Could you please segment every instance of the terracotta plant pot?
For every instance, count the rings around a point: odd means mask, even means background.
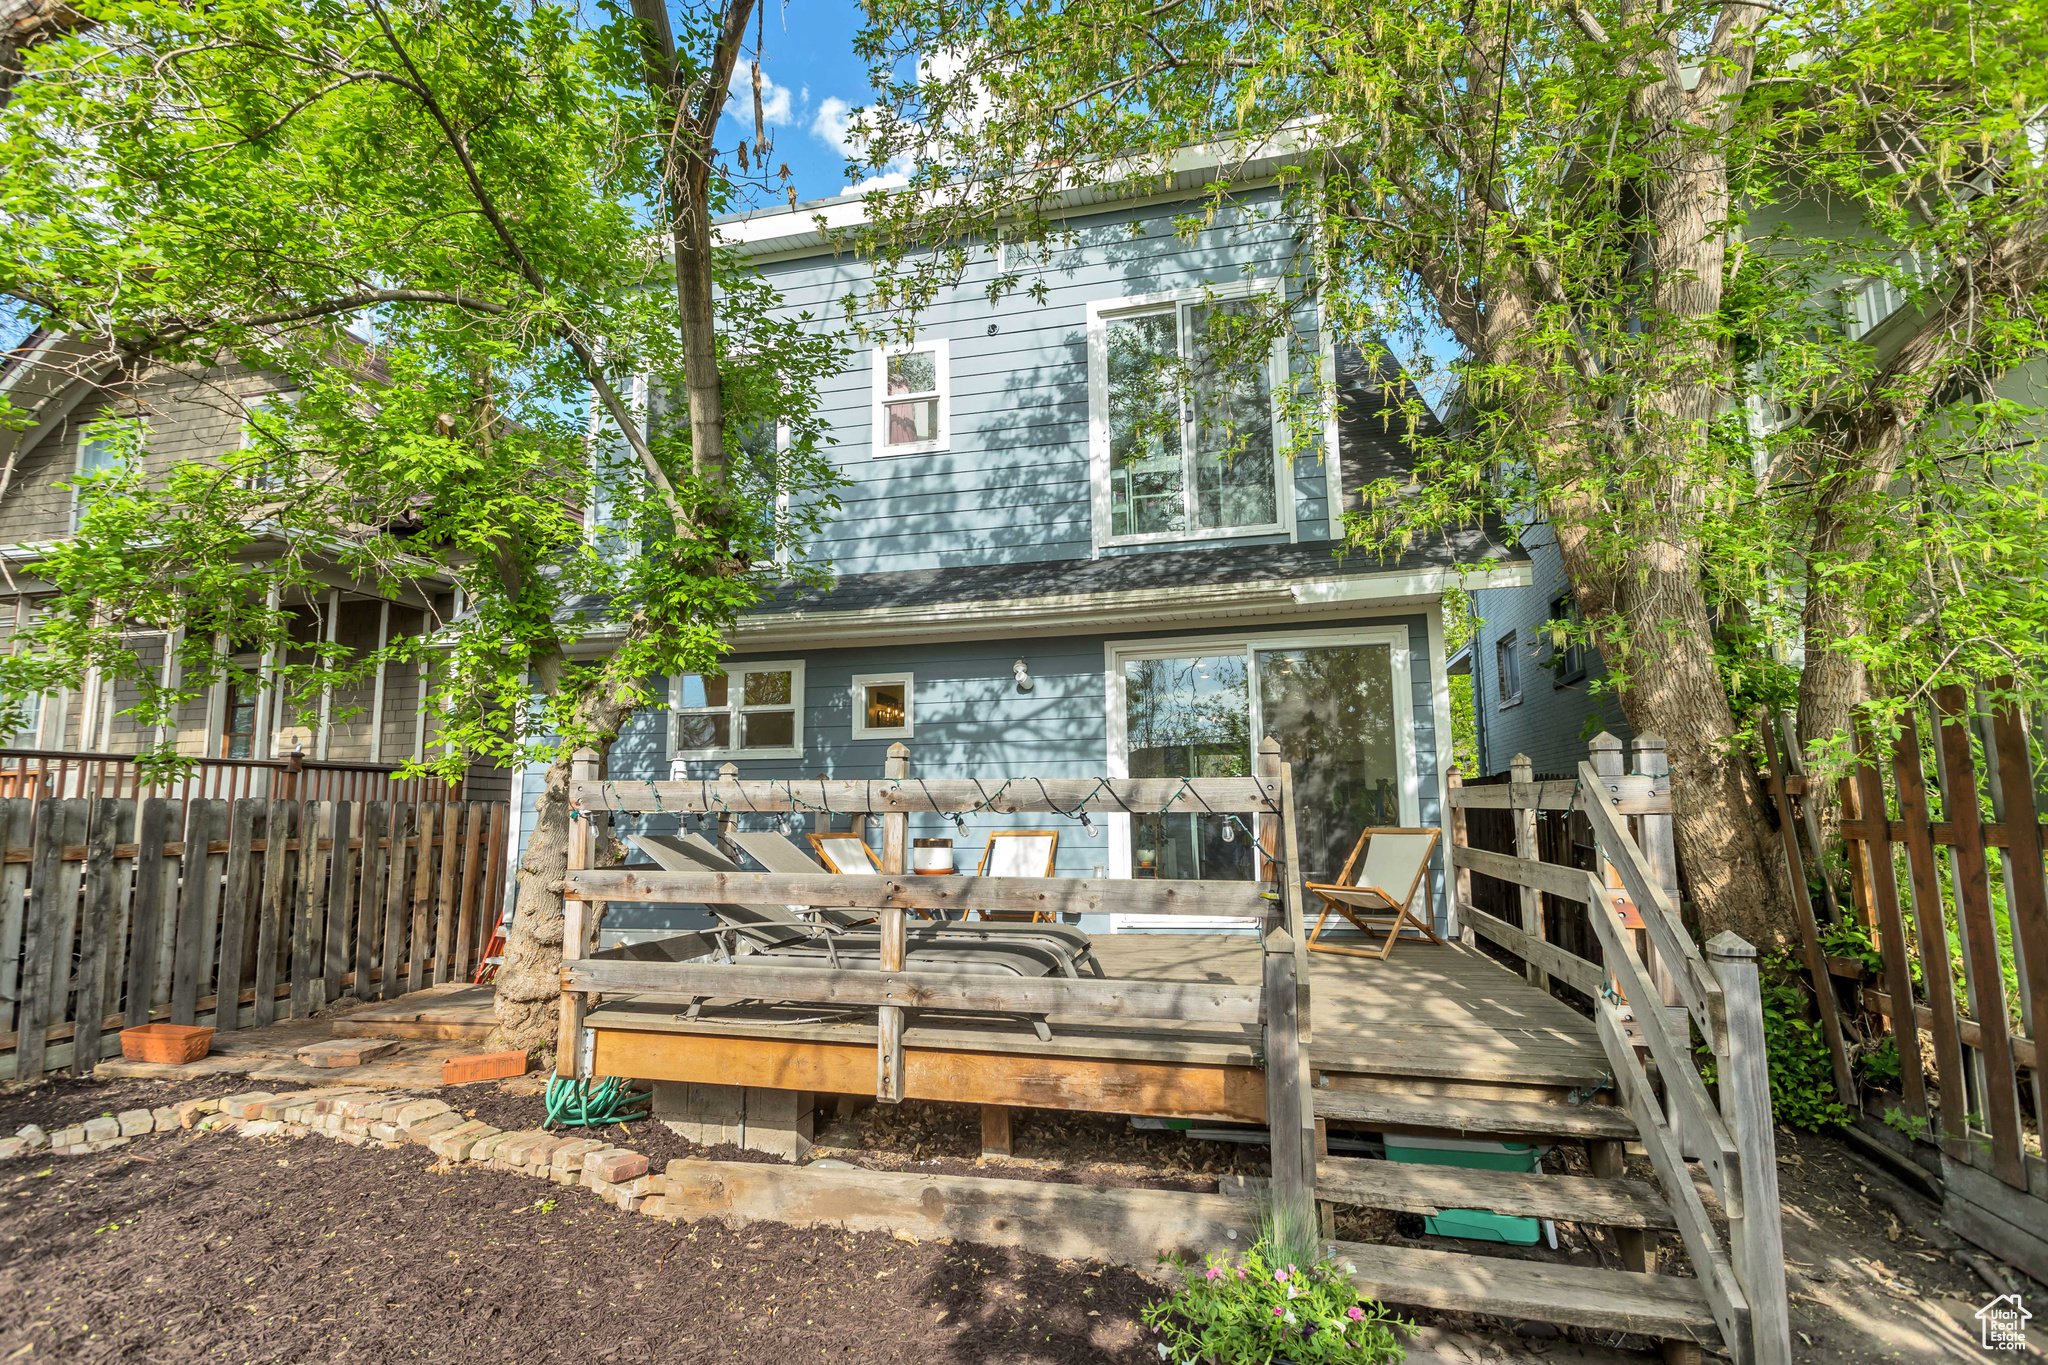
[[[211,1028],[165,1024],[152,1024],[124,1030],[120,1034],[123,1057],[128,1060],[176,1065],[188,1064],[207,1055],[215,1030]]]

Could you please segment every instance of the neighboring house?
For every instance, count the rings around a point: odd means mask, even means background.
[[[1569,580],[1551,529],[1539,523],[1522,537],[1531,563],[1531,581],[1524,585],[1472,593],[1472,608],[1479,621],[1465,655],[1471,674],[1477,733],[1477,777],[1506,774],[1515,755],[1526,755],[1538,774],[1573,775],[1586,754],[1586,741],[1604,729],[1627,743],[1634,737],[1612,688],[1601,687],[1608,674],[1599,650],[1584,642],[1557,643],[1548,623],[1574,619]]]
[[[1534,568],[1529,584],[1473,594],[1474,613],[1483,620],[1472,640],[1469,658],[1479,730],[1479,770],[1484,775],[1506,774],[1514,754],[1528,754],[1536,771],[1569,774],[1584,755],[1584,741],[1604,728],[1628,743],[1633,737],[1613,690],[1595,687],[1607,674],[1598,651],[1585,643],[1558,651],[1545,624],[1571,619],[1570,585],[1549,527],[1537,522],[1521,538]],[[1904,290],[1892,280],[1844,271],[1820,282],[1848,340],[1868,342],[1879,365],[1892,357],[1911,335],[1921,316]],[[1891,253],[1855,218],[1810,200],[1755,209],[1749,214],[1746,235],[1761,240],[1782,227],[1802,238],[1834,237],[1850,243],[1866,241],[1873,255],[1919,279],[1925,275],[1909,252]],[[1998,394],[2031,407],[2048,407],[2048,361],[2036,359],[1999,377]],[[1746,401],[1750,428],[1760,438],[1798,427],[1812,415],[1797,407],[1754,394]],[[1795,580],[1786,586],[1796,596],[1804,586]]]
[[[36,574],[42,556],[76,529],[77,495],[67,486],[79,472],[107,467],[115,452],[86,434],[86,425],[106,415],[133,421],[142,427],[139,459],[151,473],[191,461],[216,462],[244,445],[248,410],[290,396],[277,378],[236,366],[200,371],[162,369],[133,385],[111,386],[111,376],[90,371],[77,347],[65,337],[38,332],[0,361],[0,391],[32,416],[27,430],[0,432],[0,638],[10,637],[34,620],[49,587]],[[419,703],[423,681],[419,664],[391,662],[374,677],[333,689],[313,724],[289,712],[271,687],[245,691],[220,683],[185,708],[172,734],[143,729],[122,713],[136,699],[102,678],[31,700],[29,724],[4,740],[8,748],[79,753],[132,754],[170,737],[185,755],[212,759],[267,760],[297,754],[310,761],[394,765],[423,754],[434,738],[433,724]],[[326,591],[283,605],[298,615],[297,636],[309,643],[321,637],[368,651],[385,641],[425,631],[455,608],[453,586],[428,575],[382,592],[335,566]],[[191,643],[154,629],[135,632],[132,647],[153,669],[174,669]],[[503,800],[510,788],[504,772],[479,768],[465,780],[465,797]]]
[[[711,776],[729,760],[745,778],[880,777],[892,742],[909,746],[912,777],[1227,775],[1249,772],[1260,737],[1276,736],[1294,766],[1307,872],[1334,875],[1365,825],[1439,825],[1451,744],[1441,594],[1528,581],[1528,559],[1480,531],[1414,547],[1396,560],[1341,554],[1341,512],[1366,481],[1407,471],[1400,424],[1381,420],[1387,398],[1356,352],[1321,343],[1275,351],[1266,367],[1233,372],[1229,432],[1189,420],[1177,400],[1130,380],[1150,357],[1179,356],[1199,368],[1208,316],[1251,291],[1289,288],[1293,230],[1266,218],[1254,184],[1191,242],[1173,233],[1218,167],[1189,165],[1174,194],[1119,204],[1077,193],[1064,212],[1072,242],[1032,271],[1047,289],[1042,305],[1021,292],[992,305],[984,292],[998,262],[988,258],[922,317],[913,344],[866,347],[823,393],[844,508],[806,553],[833,571],[830,590],[787,588],[737,626],[725,675],[669,679],[669,706],[641,711],[609,754],[610,777]],[[1249,877],[1250,843],[1218,817],[1138,814],[1060,826],[1060,876]],[[725,219],[719,229],[797,311],[828,318],[869,269],[828,235],[860,221],[861,201],[848,198]],[[1323,366],[1338,379],[1343,401],[1305,456],[1289,461],[1278,399],[1284,385]],[[913,837],[951,836],[970,872],[990,829],[1035,823],[968,814],[964,833],[936,817],[913,818]],[[698,923],[690,914],[614,904],[607,937]],[[532,823],[538,772],[522,775],[525,836]]]

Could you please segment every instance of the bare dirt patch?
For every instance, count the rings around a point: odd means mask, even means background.
[[[1135,1317],[1153,1290],[1136,1273],[1003,1251],[768,1226],[676,1225],[613,1209],[579,1192],[488,1171],[438,1169],[424,1150],[356,1149],[316,1137],[256,1140],[174,1133],[94,1158],[14,1161],[0,1172],[0,1359],[31,1361],[687,1361],[899,1363],[1128,1362],[1152,1358]]]

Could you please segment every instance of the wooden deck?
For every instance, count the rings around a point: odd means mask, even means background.
[[[1312,953],[1312,1065],[1335,1089],[1384,1087],[1505,1100],[1561,1098],[1561,1091],[1600,1083],[1608,1069],[1593,1023],[1476,951],[1453,945],[1404,944],[1388,962]],[[905,1030],[908,1095],[957,1101],[1260,1122],[1265,1115],[1256,1026],[1196,1022],[1124,1024],[1052,1017],[1053,1041],[1040,1042],[1027,1024],[918,1012]],[[854,1094],[873,1090],[876,1027],[872,1010],[712,1001],[695,1021],[683,1017],[681,1003],[663,996],[609,998],[584,1021],[595,1033],[597,1074]],[[1111,978],[1256,983],[1262,962],[1257,940],[1241,935],[1127,934],[1097,938],[1097,957]]]

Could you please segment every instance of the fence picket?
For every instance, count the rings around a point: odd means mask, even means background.
[[[455,880],[460,864],[457,842],[457,831],[464,805],[442,803],[440,819],[442,846],[440,860],[434,944],[434,964],[432,978],[435,984],[444,984],[449,980],[455,933]]]
[[[351,887],[356,856],[349,847],[355,820],[360,816],[360,806],[337,800],[332,818],[333,844],[328,863],[329,883],[324,902],[326,909],[321,996],[317,1003],[322,1008],[341,994],[341,979],[348,965],[348,936],[351,918]]]
[[[300,856],[292,938],[291,977],[294,1018],[308,1018],[315,1006],[323,921],[322,909],[327,887],[326,874],[328,851],[320,848],[323,839],[331,838],[333,809],[331,802],[315,802],[307,804],[300,825]]]
[[[155,960],[146,965],[151,977],[149,997],[151,1011],[168,1011],[171,999],[175,961],[176,931],[184,855],[167,853],[162,860],[163,889],[158,908]],[[191,813],[189,801],[173,800],[168,803],[165,833],[167,841],[183,847],[184,830]]]
[[[2021,1129],[2008,1011],[1991,902],[1966,691],[1952,684],[1936,689],[1936,705],[1942,718],[1939,735],[1944,814],[1955,833],[1951,861],[1973,1013],[1979,1025],[1984,1066],[1978,1076],[1993,1141],[1992,1174],[2010,1186],[2026,1188]]]
[[[47,1029],[52,1020],[52,988],[58,924],[61,916],[61,855],[75,809],[82,821],[83,800],[65,799],[40,801],[34,814],[32,871],[24,925],[23,987],[17,1024],[16,1077],[33,1079],[44,1071]],[[68,961],[69,941],[62,946]]]
[[[245,948],[256,876],[252,848],[257,818],[264,804],[259,798],[242,797],[232,802],[221,918],[215,1028],[229,1031],[240,1027],[239,998],[242,987]]]
[[[75,1076],[89,1076],[98,1062],[105,1009],[105,991],[109,951],[118,960],[122,945],[115,937],[118,924],[118,897],[125,900],[125,876],[117,888],[114,849],[133,828],[134,803],[130,800],[95,800],[90,812],[84,863],[84,896],[79,924],[78,965],[71,1070]]]
[[[1883,779],[1876,766],[1875,747],[1867,720],[1858,717],[1854,734],[1858,762],[1854,778],[1866,832],[1862,841],[1865,857],[1858,860],[1852,847],[1852,862],[1867,862],[1867,877],[1877,924],[1887,986],[1893,1001],[1894,1034],[1912,1045],[1901,1045],[1901,1074],[1906,1114],[1924,1122],[1929,1118],[1925,1083],[1918,1061],[1918,1026],[1904,924],[1899,901],[1894,857]]]
[[[1941,884],[1931,837],[1932,816],[1924,783],[1922,751],[1916,716],[1909,709],[1901,718],[1901,729],[1893,759],[1901,823],[1905,825],[1912,910],[1923,963],[1947,964],[1950,960]],[[1952,1158],[1967,1162],[1969,1147],[1964,1120],[1966,1085],[1952,978],[1947,970],[1923,971],[1933,1020],[1937,1080],[1941,1093],[1941,1145]]]
[[[418,807],[418,851],[410,910],[410,958],[407,965],[406,978],[408,991],[423,989],[428,983],[425,964],[430,945],[434,855],[433,842],[437,831],[435,818],[436,806],[423,802]]]
[[[391,819],[391,854],[385,898],[384,925],[380,948],[381,972],[378,1000],[392,1000],[404,992],[402,965],[408,955],[405,912],[409,868],[407,840],[416,807],[406,803],[395,803]]]
[[[264,827],[266,843],[260,896],[257,909],[256,956],[253,977],[255,993],[253,1027],[264,1027],[275,1019],[277,975],[281,944],[289,941],[285,934],[289,923],[290,868],[288,842],[292,835],[299,807],[294,803],[280,799],[269,801]]]
[[[29,872],[29,863],[0,863],[0,1032],[14,1031],[22,984],[20,962]],[[18,850],[32,850],[34,802],[22,797],[0,798],[0,857]]]
[[[226,802],[214,798],[191,802],[181,866],[181,875],[171,1001],[171,1023],[190,1026],[196,1022],[196,1003],[211,975],[207,968],[211,958],[212,938],[209,930],[209,908],[212,897],[208,845],[224,833]]]
[[[388,814],[386,802],[370,801],[364,804],[361,821],[363,845],[360,866],[359,889],[356,898],[354,972],[353,996],[359,1001],[372,1000],[371,985],[378,931],[381,926],[381,916],[383,879],[389,851],[385,846]]]
[[[463,853],[460,917],[456,932],[455,962],[447,980],[470,981],[477,949],[477,912],[484,869],[481,860],[482,840],[487,818],[493,811],[483,803],[467,803],[468,812]]]

